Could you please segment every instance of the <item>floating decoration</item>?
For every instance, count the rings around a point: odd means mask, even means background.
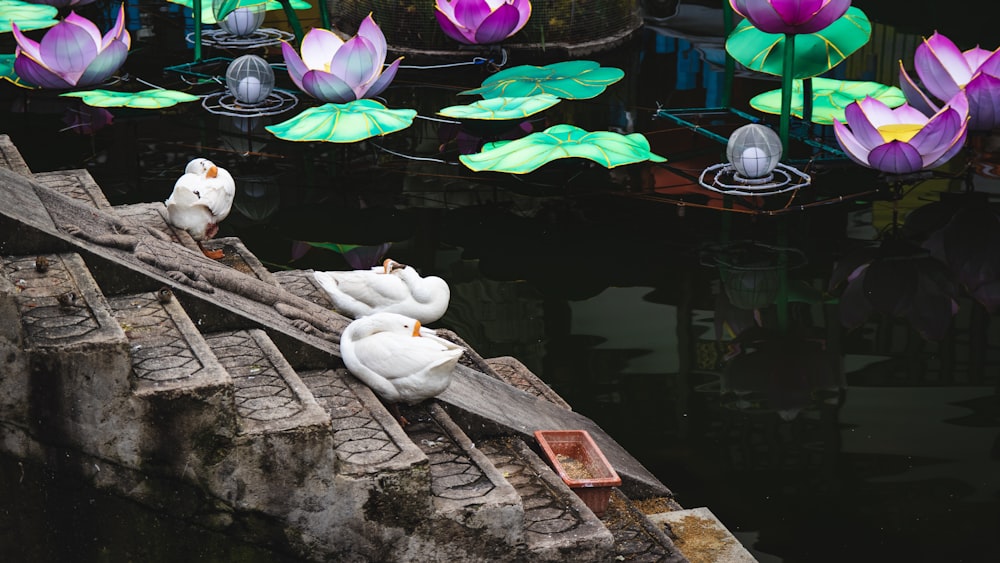
[[[336,34],[326,29],[314,28],[307,33],[301,42],[301,57],[292,45],[286,42],[282,42],[282,51],[289,75],[295,84],[303,91],[320,101],[338,103],[376,96],[386,89],[395,76],[403,57],[398,58],[383,70],[387,52],[387,44],[383,33],[370,14],[360,24],[358,34],[345,42]]]
[[[716,164],[704,169],[699,177],[699,184],[707,189],[728,195],[751,196],[763,196],[777,194],[799,189],[811,184],[811,177],[792,167],[780,163],[782,152],[781,140],[773,130],[761,124],[747,124],[736,129],[728,139],[726,152],[728,163]]]
[[[226,75],[226,84],[231,95],[240,103],[253,106],[263,103],[269,96],[274,88],[275,80],[274,73],[267,61],[256,55],[249,54],[234,59],[227,68]]]
[[[252,5],[244,5],[234,8],[230,7],[237,0],[215,0],[213,5],[216,11],[217,22],[220,28],[231,35],[237,37],[246,37],[253,34],[262,24],[265,18],[266,10],[264,2],[257,0],[248,0],[260,3]]]
[[[835,119],[833,125],[837,141],[851,160],[863,166],[891,174],[908,174],[937,167],[955,156],[964,145],[967,133],[968,102],[964,93],[960,91],[940,110],[930,118],[908,104],[892,109],[879,100],[868,97],[848,105],[845,111],[847,124]]]
[[[729,0],[732,7],[737,13],[749,20],[753,26],[767,33],[798,35],[814,33],[825,28],[844,15],[851,5],[851,0]]]
[[[282,139],[293,141],[320,141],[340,143],[350,143],[364,140],[373,136],[382,136],[405,129],[410,126],[417,112],[409,109],[393,110],[388,109],[381,103],[368,99],[363,99],[343,104],[328,103],[321,106],[310,108],[293,118],[281,123],[266,127],[269,132]]]
[[[624,71],[611,67],[601,67],[598,62],[583,60],[557,62],[543,67],[528,65],[518,66],[499,71],[485,80],[479,88],[460,92],[459,95],[473,95],[478,94],[485,98],[508,97],[524,97],[547,93],[565,99],[590,99],[603,93],[608,86],[617,82],[624,77]]]
[[[0,54],[0,78],[9,81],[17,86],[29,89],[34,89],[39,87],[24,82],[14,71],[14,64],[16,55],[12,54]]]
[[[0,0],[0,14],[4,14],[0,21],[0,33],[12,32],[12,24],[16,21],[18,28],[24,31],[49,28],[57,24],[58,8],[50,5],[31,3],[18,0]]]
[[[437,112],[440,115],[457,119],[488,120],[506,120],[521,119],[531,116],[547,109],[560,102],[560,98],[550,94],[539,94],[534,96],[520,97],[505,97],[489,98],[466,105],[449,106]]]
[[[213,0],[201,0],[201,24],[217,24],[213,3]],[[295,11],[312,9],[312,5],[304,0],[290,0],[290,7]],[[284,9],[279,0],[266,0],[265,7],[267,11]],[[194,6],[193,0],[166,0],[172,3],[180,5],[192,10]]]
[[[435,16],[442,31],[451,38],[461,43],[473,45],[483,45],[496,44],[513,35],[523,28],[531,14],[532,8],[529,0],[436,0]]]
[[[480,153],[459,156],[459,160],[473,171],[492,171],[518,174],[529,173],[554,160],[565,158],[584,158],[609,168],[646,161],[665,162],[665,158],[650,152],[649,143],[643,135],[636,133],[625,135],[607,131],[589,132],[572,125],[560,124],[516,140],[488,143]]]
[[[179,103],[194,101],[200,99],[196,96],[174,90],[158,89],[153,89],[137,92],[120,92],[98,89],[97,90],[70,92],[61,94],[61,96],[80,98],[85,104],[95,107],[125,107],[141,109],[160,109],[173,106]]]
[[[975,131],[989,131],[1000,127],[1000,47],[992,52],[976,47],[963,52],[948,38],[936,32],[929,39],[925,39],[917,48],[914,55],[914,65],[924,88],[939,101],[931,101],[908,75],[900,60],[900,83],[908,102],[930,117],[940,109],[940,101],[951,99],[958,91],[963,90],[968,98],[970,119],[969,129]]]
[[[74,12],[48,30],[39,43],[23,35],[17,23],[12,23],[12,30],[18,46],[15,52],[14,72],[26,82],[50,89],[62,89],[91,86],[102,82],[116,72],[126,60],[131,43],[130,35],[124,26],[124,4],[119,7],[116,23],[103,37],[95,24]]]
[[[852,6],[844,15],[827,27],[817,32],[796,37],[794,48],[794,77],[799,79],[818,76],[831,69],[868,42],[871,34],[871,24],[865,13]],[[754,71],[781,76],[783,71],[785,35],[765,32],[753,26],[750,21],[745,19],[739,23],[726,40],[725,49],[737,61]]]
[[[816,124],[831,125],[835,118],[845,122],[844,109],[851,103],[867,97],[878,99],[888,107],[895,108],[906,102],[903,91],[896,87],[868,81],[850,81],[820,78],[813,78],[812,106],[810,120]],[[778,89],[759,94],[750,100],[750,106],[764,113],[780,114],[782,90]],[[804,119],[803,93],[803,80],[794,80],[789,114]]]

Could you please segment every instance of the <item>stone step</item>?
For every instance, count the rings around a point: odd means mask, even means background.
[[[9,136],[5,134],[0,134],[0,167],[25,176],[32,176],[31,171],[19,151],[13,143]]]
[[[274,279],[289,292],[309,301],[324,307],[332,309],[334,305],[322,288],[315,282],[312,270],[287,270],[273,273]]]
[[[439,405],[432,401],[425,401],[411,406],[400,405],[400,410],[407,422],[403,430],[429,459],[430,489],[435,511],[434,516],[445,521],[430,523],[428,531],[442,545],[458,541],[456,559],[494,561],[508,555],[511,550],[525,545],[524,529],[525,515],[520,495],[493,464],[472,442]],[[475,550],[470,550],[469,535],[474,537]]]
[[[757,563],[756,559],[707,507],[667,511],[651,514],[648,519],[675,538],[674,542],[680,551],[691,561],[710,561],[720,563]]]
[[[477,447],[512,485],[522,499],[524,510],[524,532],[530,561],[614,561],[614,536],[595,515],[522,440],[512,437],[503,437],[478,442]]]
[[[32,175],[35,181],[62,194],[95,208],[105,211],[111,211],[112,207],[97,183],[87,169],[75,169],[36,173]]]

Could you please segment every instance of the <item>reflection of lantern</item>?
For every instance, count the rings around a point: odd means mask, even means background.
[[[226,82],[230,93],[240,102],[251,105],[259,104],[267,99],[273,89],[275,81],[274,73],[269,64],[259,56],[253,55],[244,55],[231,62],[226,73]]]
[[[805,262],[804,255],[796,249],[775,247],[759,243],[746,241],[737,241],[710,249],[703,256],[702,263],[718,267],[724,291],[732,305],[741,309],[751,310],[766,307],[774,302],[780,290],[782,275],[790,269],[800,266]]]
[[[231,35],[238,37],[245,37],[254,33],[262,24],[265,18],[265,4],[262,3],[257,5],[237,8],[231,12],[223,19],[217,19],[218,25],[225,31]],[[216,16],[224,0],[213,0],[213,6]]]
[[[782,154],[781,140],[775,132],[766,126],[758,124],[747,124],[736,129],[729,138],[726,152],[728,160],[736,170],[736,178],[741,181],[753,184],[769,182],[772,178],[771,174],[779,162]]]

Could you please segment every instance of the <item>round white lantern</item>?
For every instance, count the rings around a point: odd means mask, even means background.
[[[227,88],[234,98],[243,104],[252,105],[259,104],[266,100],[273,90],[275,79],[273,70],[267,62],[261,57],[247,54],[232,61],[227,69],[226,76]]]
[[[748,124],[736,129],[730,136],[726,149],[727,158],[735,169],[738,179],[753,183],[759,181],[769,181],[772,173],[779,162],[782,154],[782,150],[780,138],[772,129],[760,124]]]
[[[245,37],[253,34],[262,24],[266,16],[265,4],[262,3],[257,5],[237,8],[231,12],[223,19],[217,19],[218,26],[231,35],[238,37]],[[222,0],[213,0],[213,7],[217,16]]]

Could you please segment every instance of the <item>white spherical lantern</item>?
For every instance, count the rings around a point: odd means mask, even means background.
[[[262,24],[266,16],[265,4],[257,4],[259,5],[238,8],[229,13],[224,19],[217,19],[218,26],[231,35],[238,37],[245,37],[253,34]],[[217,15],[222,0],[213,0],[213,6]]]
[[[779,162],[782,155],[782,150],[780,138],[772,129],[760,124],[749,124],[740,127],[731,134],[727,146],[727,158],[736,171],[738,179],[750,182],[759,181],[769,181],[772,173]]]
[[[254,105],[259,104],[266,100],[273,90],[275,79],[273,70],[263,58],[255,55],[244,55],[232,61],[229,66],[226,73],[226,82],[229,91],[236,100],[247,105]]]

